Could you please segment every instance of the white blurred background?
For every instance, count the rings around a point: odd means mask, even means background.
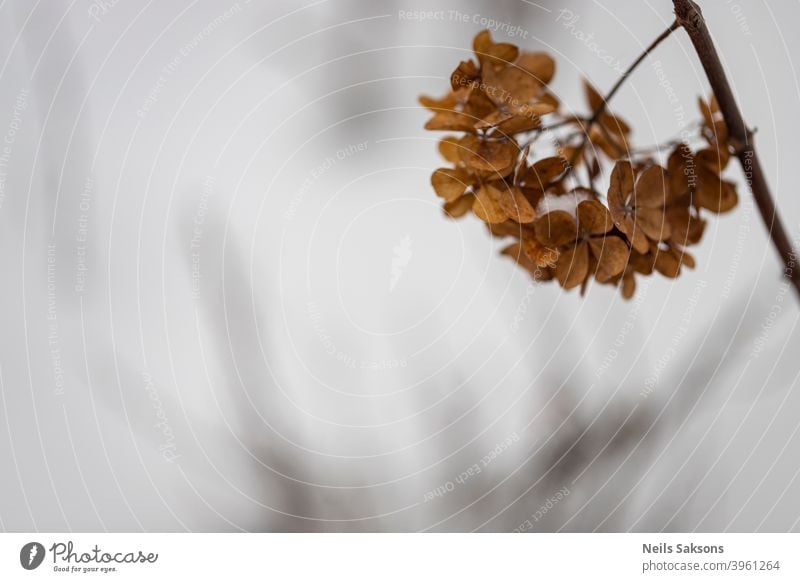
[[[591,286],[585,299],[551,285],[536,286],[506,258],[476,218],[446,221],[428,181],[441,162],[417,95],[441,95],[484,18],[521,27],[513,38],[500,29],[495,38],[554,54],[559,64],[553,87],[566,106],[585,112],[579,84],[584,75],[605,91],[636,56],[672,19],[669,0],[555,2],[451,0],[174,2],[5,0],[0,6],[0,251],[2,322],[0,361],[0,528],[5,530],[396,531],[783,531],[800,529],[798,299],[780,278],[781,267],[743,184],[739,209],[711,221],[695,254],[699,266],[673,282],[656,275],[640,285],[635,300],[626,303],[612,287]],[[797,2],[707,0],[701,3],[759,147],[791,236],[800,236],[800,178],[797,171],[800,89],[795,63],[800,41],[794,30],[800,11]],[[679,30],[631,78],[611,106],[633,124],[639,145],[663,142],[681,129],[667,84],[692,120],[708,86],[685,35]],[[445,11],[443,20],[407,18],[414,10]],[[741,171],[732,165],[727,176],[742,184]]]

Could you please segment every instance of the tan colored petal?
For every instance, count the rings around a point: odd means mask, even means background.
[[[443,198],[448,202],[452,202],[461,196],[464,192],[471,184],[473,180],[467,173],[459,169],[443,168],[436,169],[431,177],[431,183],[437,195]]]
[[[439,141],[438,149],[443,158],[449,162],[456,164],[460,162],[459,147],[459,138],[451,136],[448,136]]]
[[[504,248],[500,253],[511,258],[528,271],[532,272],[536,271],[537,265],[524,253],[520,242],[516,242]]]
[[[515,45],[508,43],[495,43],[492,39],[489,30],[483,30],[474,38],[473,45],[473,49],[480,62],[485,66],[489,65],[496,66],[510,63],[516,60],[519,53],[518,49]]]
[[[565,160],[558,156],[541,159],[526,171],[523,180],[526,186],[531,186],[539,189],[543,189],[565,171],[566,167]]]
[[[631,163],[627,161],[620,161],[615,164],[611,174],[608,195],[609,206],[623,207],[633,190],[634,182],[634,175]]]
[[[525,237],[522,242],[522,246],[523,250],[526,254],[537,266],[542,267],[548,266],[555,267],[559,256],[558,250],[552,247],[545,246],[540,243],[533,237]]]
[[[473,132],[473,126],[476,119],[462,113],[451,111],[440,111],[433,116],[424,126],[425,129],[434,131],[439,130]]]
[[[698,105],[702,115],[704,121],[704,125],[708,127],[713,127],[714,121],[712,112],[709,105],[702,97],[698,97]]]
[[[485,140],[469,134],[460,141],[461,148],[460,153],[462,161],[471,168],[504,176],[508,174],[514,165],[518,151],[518,145],[512,140]]]
[[[507,220],[507,216],[499,202],[500,192],[493,186],[485,184],[476,193],[473,205],[473,211],[476,216],[483,221],[491,224],[504,222]]]
[[[592,252],[598,262],[596,277],[600,282],[604,282],[622,273],[627,265],[629,253],[629,249],[623,240],[616,236],[591,238],[588,242]]]
[[[642,229],[637,226],[633,218],[629,217],[625,217],[625,219],[619,224],[617,226],[627,237],[634,249],[640,253],[647,253],[650,248],[650,242]]]
[[[666,172],[661,166],[655,165],[647,169],[641,174],[636,182],[633,201],[635,207],[654,208],[659,208],[664,206],[667,201],[667,187],[668,185]]]
[[[692,183],[696,178],[694,155],[689,148],[682,144],[678,144],[669,157],[667,166],[670,192],[670,200],[675,201],[688,194],[692,188]]]
[[[542,101],[538,101],[531,103],[517,103],[512,101],[508,108],[517,116],[528,118],[540,122],[540,116],[555,112],[557,108],[550,103]]]
[[[624,139],[631,131],[630,127],[624,120],[617,116],[606,112],[605,112],[600,116],[599,121],[600,125],[612,135],[623,139],[624,144]]]
[[[439,99],[423,95],[419,97],[419,103],[430,110],[437,112],[441,110],[453,110],[458,102],[458,96],[456,92],[451,92]]]
[[[621,292],[624,299],[631,299],[635,293],[636,286],[634,274],[630,273],[624,275],[622,279],[621,286]]]
[[[463,217],[473,206],[475,198],[473,194],[468,194],[463,196],[462,196],[451,202],[446,202],[443,207],[445,214],[452,219]]]
[[[501,206],[508,217],[513,220],[520,223],[532,223],[536,216],[534,209],[519,189],[515,187],[505,187],[496,189],[499,193],[499,201]]]
[[[698,172],[697,188],[694,194],[694,201],[700,206],[716,213],[726,212],[734,208],[738,202],[738,196],[734,184],[721,180],[717,174],[704,167],[700,166],[697,168]]]
[[[596,200],[584,200],[579,203],[577,207],[578,227],[581,232],[595,235],[607,233],[613,226],[613,220],[608,210],[603,204]]]
[[[577,237],[577,225],[571,214],[564,211],[557,210],[548,213],[538,219],[534,224],[536,237],[543,245],[558,247],[575,241]]]
[[[525,234],[526,227],[523,226],[511,220],[507,220],[503,222],[492,224],[487,223],[487,226],[491,234],[496,237],[501,238],[508,236],[519,238]]]
[[[527,132],[539,128],[542,124],[541,119],[537,116],[524,116],[514,115],[496,126],[495,135],[499,134],[505,136],[512,136],[518,133]]]
[[[528,72],[518,67],[510,66],[496,70],[490,67],[482,72],[482,80],[485,85],[484,91],[495,104],[515,107],[520,105],[537,101],[543,90],[542,85]]]
[[[556,276],[563,288],[568,289],[573,288],[581,284],[586,278],[588,274],[589,261],[588,248],[587,243],[583,242],[570,248],[559,256],[556,268]]]
[[[520,67],[530,74],[542,85],[547,85],[552,79],[555,73],[556,64],[553,58],[549,54],[542,52],[535,52],[531,53],[522,53],[515,64]]]
[[[688,207],[676,207],[668,207],[666,215],[671,227],[671,240],[678,244],[683,246],[698,243],[702,237],[706,222],[698,216],[693,216]]]
[[[496,108],[495,104],[481,91],[477,89],[469,90],[463,109],[463,114],[471,119],[473,124],[484,118],[493,112]]]
[[[663,209],[651,208],[637,208],[635,215],[635,223],[636,227],[642,230],[647,237],[654,241],[660,241],[669,238],[671,234],[671,226],[665,216]]]
[[[476,81],[480,79],[480,71],[477,66],[473,61],[470,60],[466,61],[461,61],[457,68],[453,72],[451,75],[451,86],[453,90],[457,90],[472,87]]]
[[[666,250],[658,250],[656,255],[655,264],[655,268],[663,275],[670,278],[676,278],[680,272],[680,260],[670,248]]]
[[[586,98],[589,108],[592,113],[599,109],[603,103],[604,99],[588,80],[584,80],[584,89]]]
[[[697,152],[696,157],[697,162],[717,173],[721,172],[726,168],[730,158],[729,152],[723,147],[717,147],[713,145],[708,148],[706,148]]]
[[[495,127],[510,119],[515,116],[511,113],[506,111],[495,110],[485,117],[474,124],[474,128],[482,130]]]

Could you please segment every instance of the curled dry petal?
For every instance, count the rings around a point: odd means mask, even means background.
[[[467,61],[461,61],[457,68],[453,72],[451,75],[451,88],[455,91],[466,88],[471,87],[476,81],[480,79],[480,70],[473,61],[469,60]]]
[[[542,52],[533,52],[531,53],[522,53],[517,60],[516,65],[522,68],[537,80],[541,85],[548,85],[554,76],[556,67],[555,61],[549,54]]]
[[[473,45],[473,50],[481,63],[482,67],[501,65],[515,61],[519,53],[518,49],[515,45],[508,43],[495,43],[492,38],[489,30],[483,30],[474,38]]]

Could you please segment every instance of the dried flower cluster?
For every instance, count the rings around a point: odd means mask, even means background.
[[[422,96],[419,101],[434,113],[425,128],[459,133],[441,139],[439,151],[452,167],[439,168],[432,174],[432,186],[444,202],[445,213],[457,219],[471,211],[497,236],[517,239],[503,250],[538,280],[556,279],[564,289],[580,287],[582,293],[591,277],[600,283],[618,285],[625,299],[635,292],[635,275],[661,274],[674,279],[684,266],[694,267],[694,260],[684,248],[700,241],[705,228],[704,212],[727,212],[737,204],[736,186],[720,177],[734,151],[715,100],[700,103],[702,119],[695,137],[701,146],[678,140],[642,150],[631,147],[629,124],[606,110],[603,98],[587,81],[585,88],[590,115],[586,117],[561,115],[559,101],[547,87],[555,73],[555,61],[545,52],[524,53],[510,43],[495,43],[487,30],[476,35],[473,46],[476,59],[461,62],[451,76],[451,91],[440,100]],[[598,181],[610,171],[609,187],[600,189]]]

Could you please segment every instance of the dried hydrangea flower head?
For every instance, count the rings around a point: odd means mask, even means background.
[[[625,299],[635,292],[635,275],[646,276],[658,273],[670,278],[678,277],[683,266],[693,268],[694,260],[684,249],[700,242],[706,224],[701,212],[725,213],[737,205],[736,185],[721,178],[733,151],[716,101],[701,101],[696,148],[684,141],[649,149],[636,149],[631,142],[632,129],[627,122],[606,108],[603,96],[587,81],[583,83],[589,112],[585,117],[560,114],[560,102],[548,87],[556,71],[554,60],[544,52],[522,52],[514,44],[494,42],[489,31],[481,31],[473,41],[474,59],[460,62],[451,75],[449,93],[439,99],[422,96],[419,101],[434,114],[424,126],[430,130],[455,132],[441,139],[438,150],[449,165],[435,170],[430,180],[437,195],[443,199],[446,215],[457,219],[471,212],[487,225],[492,236],[513,239],[502,251],[539,281],[555,280],[565,289],[580,287],[583,294],[589,281],[618,286]],[[670,151],[660,160],[654,152]],[[606,188],[599,182],[608,175]]]

